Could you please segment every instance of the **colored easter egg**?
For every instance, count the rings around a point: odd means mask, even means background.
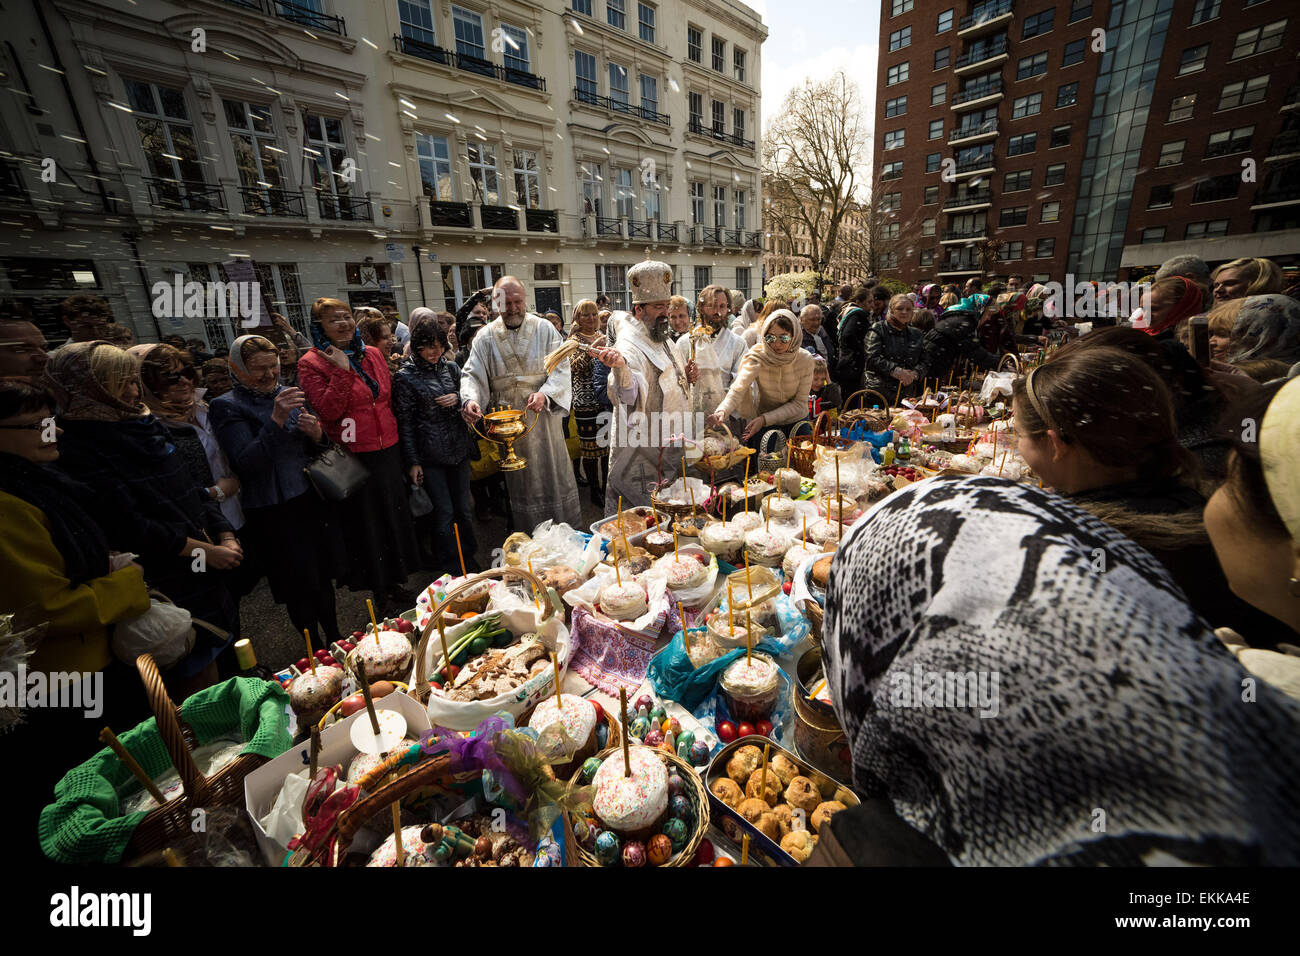
[[[707,866],[711,865],[715,857],[715,852],[712,842],[706,838],[702,840],[692,863],[696,866]]]
[[[663,833],[668,836],[672,843],[674,851],[680,851],[690,839],[690,827],[683,819],[676,817],[672,817],[666,821],[663,827]]]
[[[643,742],[646,746],[653,747],[658,747],[663,743],[664,737],[661,731],[652,728],[646,735]]]
[[[655,705],[652,695],[646,694],[642,694],[637,700],[635,705],[638,711],[639,712],[643,706],[648,713]]]
[[[643,740],[651,728],[651,723],[646,717],[638,717],[630,722],[629,731],[632,736],[637,737]]]
[[[584,761],[581,770],[582,778],[584,782],[590,782],[601,765],[603,761],[597,757],[591,757]]]
[[[595,843],[595,856],[602,866],[613,866],[618,864],[622,850],[621,844],[617,836],[609,831],[603,831],[597,837]]]
[[[684,795],[677,795],[670,798],[669,811],[672,817],[679,818],[689,823],[695,818],[690,800]]]
[[[645,865],[647,861],[647,854],[645,845],[638,841],[629,841],[624,847],[622,853],[622,861],[624,866],[629,867],[641,867]]]
[[[678,737],[682,732],[681,723],[675,718],[666,718],[661,727],[665,734],[671,733]]]
[[[684,782],[675,769],[669,773],[667,782],[669,795],[674,796],[679,795],[684,793]]]
[[[657,725],[661,725],[666,718],[666,712],[662,706],[655,706],[649,711],[648,716],[651,721]]]
[[[597,725],[596,734],[598,747],[603,750],[608,746],[609,728],[604,722]]]
[[[677,734],[677,742],[680,747],[684,742],[688,748],[694,744],[696,738],[694,732],[687,730],[683,730]]]
[[[708,762],[710,753],[710,749],[707,744],[702,741],[697,741],[691,745],[689,756],[690,762],[695,766],[702,766]]]
[[[663,866],[670,860],[674,852],[670,838],[664,834],[660,833],[653,836],[647,843],[646,852],[649,863],[653,866]]]

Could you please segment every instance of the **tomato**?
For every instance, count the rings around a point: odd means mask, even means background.
[[[713,863],[713,867],[731,867],[735,865],[733,860],[728,857],[720,856],[715,859]]]
[[[722,721],[716,725],[716,732],[719,739],[725,744],[729,743],[737,739],[737,729],[734,724],[728,721]]]
[[[758,720],[755,725],[755,729],[758,734],[765,737],[769,737],[773,733],[774,726],[769,720]]]

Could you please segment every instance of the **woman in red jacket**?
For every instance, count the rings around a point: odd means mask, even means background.
[[[340,577],[351,590],[372,590],[377,614],[397,613],[414,605],[414,595],[402,586],[418,565],[418,553],[398,446],[398,427],[390,405],[391,381],[385,357],[362,342],[349,306],[338,299],[320,298],[313,303],[311,332],[314,345],[298,362],[299,383],[328,437],[357,456],[371,474],[365,485],[337,507],[350,566]]]

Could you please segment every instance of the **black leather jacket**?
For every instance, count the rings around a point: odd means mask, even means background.
[[[980,368],[989,369],[997,368],[999,356],[988,351],[981,346],[977,335],[978,315],[972,312],[950,309],[938,319],[935,328],[924,334],[921,353],[921,368],[917,370],[923,377],[948,379],[951,370],[963,360],[969,360]]]
[[[892,327],[886,319],[872,325],[867,335],[865,347],[865,369],[863,380],[863,387],[874,389],[890,396],[889,387],[893,385],[897,393],[897,380],[890,374],[896,369],[918,371],[923,335],[919,330],[908,326],[900,330]]]
[[[468,461],[474,447],[470,431],[461,416],[458,403],[446,409],[434,401],[441,396],[459,391],[461,374],[457,364],[444,355],[435,366],[414,355],[403,361],[393,379],[392,405],[398,423],[399,441],[404,467],[409,468],[414,465],[451,466]]]

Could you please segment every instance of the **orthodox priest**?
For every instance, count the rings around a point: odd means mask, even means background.
[[[527,311],[524,283],[512,276],[504,276],[493,287],[492,306],[497,316],[474,337],[461,377],[462,416],[471,425],[483,415],[484,406],[505,405],[518,409],[525,408],[538,415],[537,425],[513,444],[517,454],[526,460],[526,468],[505,474],[516,526],[530,535],[537,525],[548,519],[565,522],[578,529],[582,526],[577,487],[564,439],[562,420],[571,404],[570,364],[566,358],[548,377],[544,367],[544,357],[563,342],[554,325]]]
[[[605,512],[614,513],[621,495],[624,507],[650,504],[650,486],[658,479],[661,450],[675,434],[696,438],[688,387],[700,374],[693,363],[681,360],[673,348],[669,315],[672,279],[671,267],[664,262],[645,261],[628,269],[626,284],[632,295],[632,313],[614,313],[609,328],[617,327],[617,345],[598,351],[597,358],[610,369],[607,390],[614,411]]]
[[[697,324],[689,333],[678,338],[674,346],[681,363],[693,362],[698,369],[698,377],[692,380],[691,399],[692,411],[710,415],[722,401],[739,370],[748,347],[742,338],[727,327],[730,307],[730,293],[722,285],[710,284],[700,292],[697,301]]]

